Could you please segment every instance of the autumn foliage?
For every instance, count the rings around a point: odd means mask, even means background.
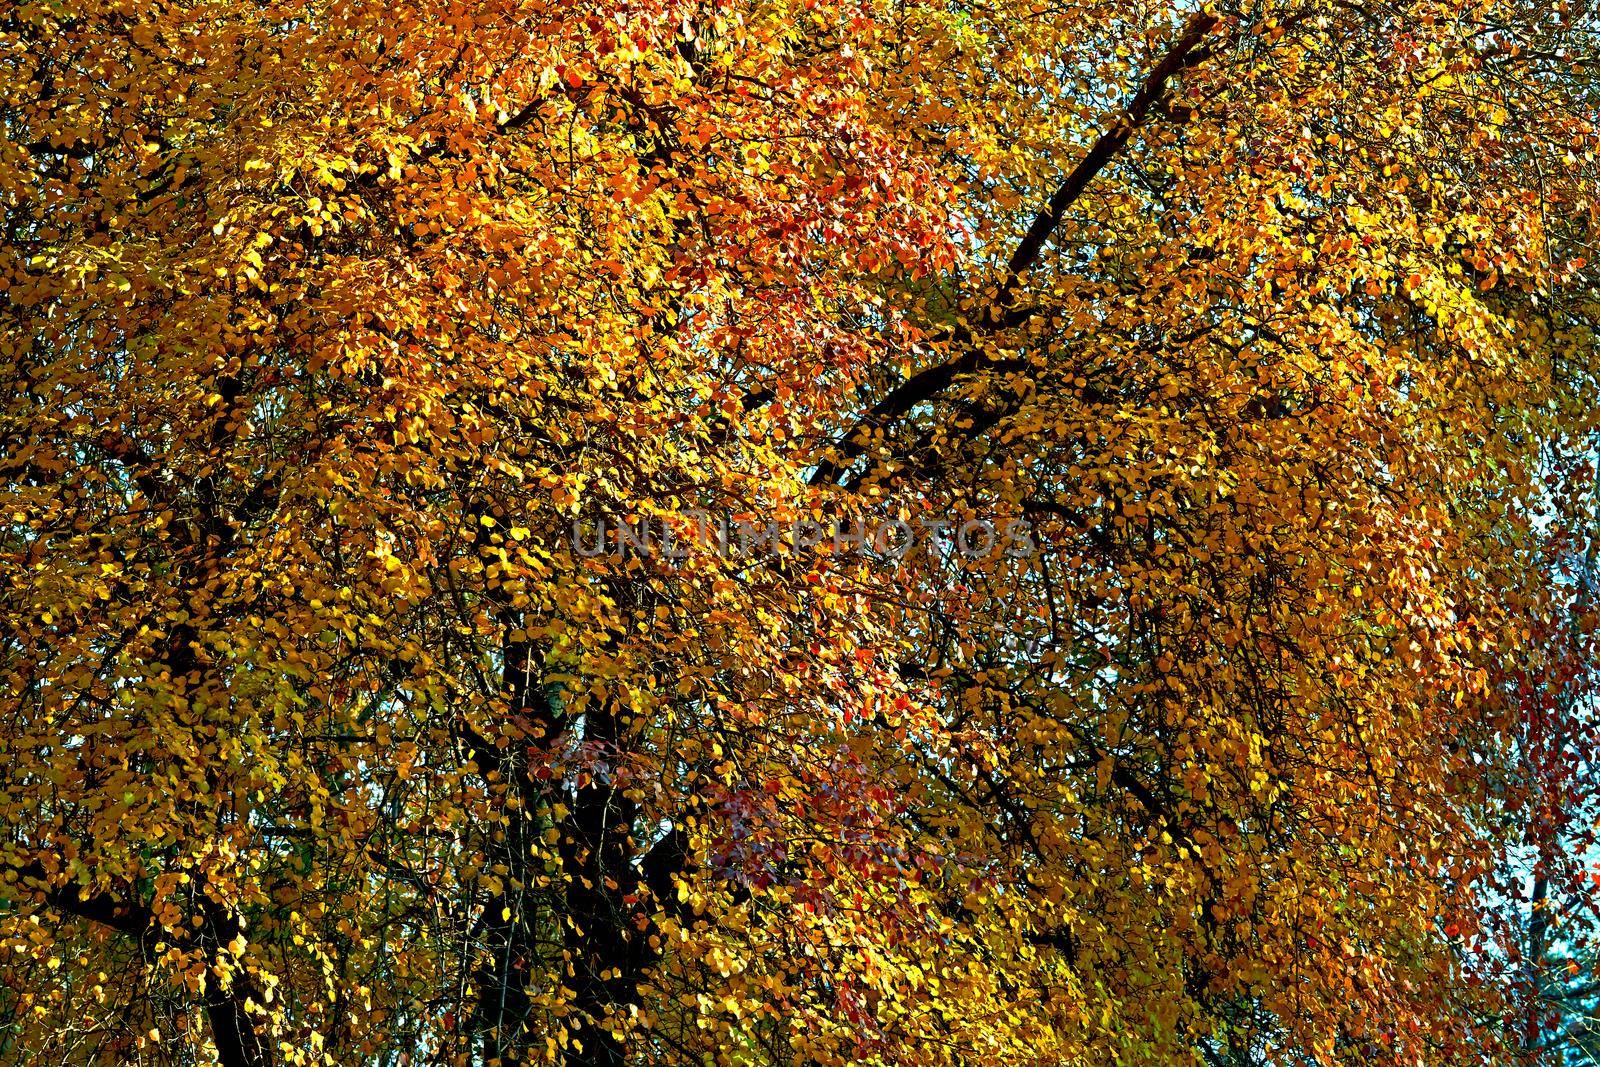
[[[922,2],[918,0],[395,0],[5,0],[0,35],[0,1064],[945,1064],[1556,1064],[1597,1043],[1583,1006],[1595,994],[1593,650],[1600,20],[1568,0]],[[794,531],[888,523],[920,531],[1025,527],[1035,551],[962,550],[933,532],[892,553]],[[682,551],[584,551],[578,532],[628,521],[680,529]],[[743,553],[690,536],[690,513],[790,532]]]

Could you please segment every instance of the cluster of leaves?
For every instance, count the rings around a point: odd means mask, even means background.
[[[1597,38],[1594,14],[1564,0],[890,3],[883,0],[401,0],[19,0],[0,14],[0,613],[0,1062],[109,1064],[1134,1063],[1493,1063],[1575,1046],[1551,1025],[1557,966],[1581,993],[1590,963],[1551,927],[1553,898],[1585,916],[1586,767],[1593,505]],[[935,536],[891,556],[789,540],[769,551],[583,552],[574,530],[610,520],[670,525],[691,511],[771,523],[1030,524],[1038,553],[962,552]]]

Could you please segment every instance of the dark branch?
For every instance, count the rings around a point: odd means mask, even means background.
[[[1065,215],[1090,183],[1110,162],[1144,123],[1154,106],[1164,98],[1173,75],[1206,59],[1213,50],[1201,44],[1218,21],[1214,15],[1203,12],[1192,17],[1170,51],[1151,71],[1113,127],[1100,136],[1076,168],[1064,179],[1038,214],[1010,258],[990,315],[991,322],[1008,309],[1015,287],[1022,276],[1036,265]]]
[[[36,861],[14,870],[22,889],[54,910],[100,924],[137,938],[148,929],[153,921],[152,913],[141,904],[131,903],[104,892],[86,894],[76,885],[59,886],[41,861]]]
[[[957,378],[992,362],[978,342],[981,336],[1017,326],[1030,317],[1032,312],[1012,307],[1020,278],[1036,265],[1067,212],[1093,180],[1117,155],[1165,96],[1173,76],[1212,55],[1213,47],[1203,42],[1219,20],[1204,11],[1192,17],[1173,46],[1147,76],[1115,124],[1095,141],[1087,154],[1051,195],[1010,257],[994,299],[972,327],[957,326],[945,337],[960,353],[948,361],[916,373],[872,407],[836,444],[830,456],[819,463],[808,482],[813,485],[836,485],[850,465],[866,451],[872,438],[921,404],[942,394]]]

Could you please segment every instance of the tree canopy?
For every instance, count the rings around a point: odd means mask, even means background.
[[[1594,557],[1600,20],[1568,0],[1236,0],[1226,3],[1077,0],[450,0],[11,0],[0,23],[0,962],[0,1064],[203,1064],[1534,1064],[1593,1046],[1589,774]]]

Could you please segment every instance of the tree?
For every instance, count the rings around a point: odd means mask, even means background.
[[[1583,236],[1594,212],[1593,16],[1548,4],[930,5],[839,2],[609,5],[473,0],[449,6],[106,1],[5,12],[0,279],[4,666],[0,946],[14,962],[1,1060],[89,1063],[1290,1062],[1500,1062],[1519,1054],[1518,999],[1474,953],[1492,870],[1517,836],[1507,751],[1526,725],[1506,673],[1571,606],[1539,550],[1546,510],[1584,475],[1540,457],[1591,430],[1594,282]],[[744,552],[698,537],[696,513],[758,530]],[[972,538],[1028,521],[1030,552]]]
[[[1520,1049],[1525,1063],[1578,1063],[1595,1052],[1594,845],[1594,681],[1595,484],[1591,483],[1588,494],[1557,500],[1547,529],[1550,574],[1560,576],[1556,601],[1563,610],[1550,613],[1539,653],[1512,667],[1505,680],[1523,720],[1505,784],[1515,800],[1508,810],[1525,836],[1490,883],[1496,904],[1490,926],[1504,948],[1491,957],[1501,973],[1492,976],[1516,989],[1521,1006]],[[1589,473],[1594,459],[1583,441],[1551,449],[1552,461]],[[1555,484],[1582,486],[1579,478],[1560,478]]]

